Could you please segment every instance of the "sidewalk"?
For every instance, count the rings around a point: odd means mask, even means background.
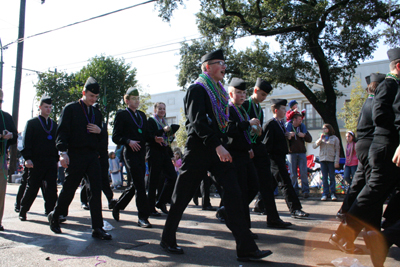
[[[49,228],[47,218],[44,214],[43,200],[40,193],[27,216],[27,221],[21,222],[14,210],[14,205],[18,184],[8,184],[7,191],[5,212],[3,220],[4,232],[0,232],[0,266],[76,266],[83,267],[96,265],[100,267],[115,266],[261,266],[276,267],[332,266],[331,261],[338,258],[351,256],[334,249],[327,241],[332,232],[339,224],[334,217],[341,204],[340,202],[321,202],[318,197],[311,197],[307,200],[301,199],[303,210],[312,214],[308,220],[300,220],[291,218],[284,200],[280,198],[275,199],[281,218],[294,224],[292,228],[284,230],[270,229],[266,227],[266,217],[252,212],[252,231],[260,236],[256,241],[260,249],[271,249],[273,254],[260,263],[241,263],[236,260],[235,243],[229,230],[215,218],[215,212],[202,210],[191,202],[185,212],[177,234],[178,243],[186,253],[182,255],[167,254],[160,248],[159,243],[166,216],[148,219],[154,226],[149,229],[142,229],[137,226],[137,213],[134,200],[121,214],[119,223],[113,220],[111,211],[107,209],[107,201],[103,194],[103,218],[116,228],[110,231],[114,239],[110,241],[100,241],[91,237],[90,220],[89,211],[81,209],[78,190],[69,210],[68,221],[61,225],[63,234],[55,235]],[[386,261],[385,267],[399,266],[400,254],[399,248],[393,246]],[[372,266],[369,255],[354,255],[364,266]],[[366,250],[363,240],[359,237],[355,242]],[[218,206],[219,198],[212,198],[212,205]],[[119,192],[114,196],[119,198]]]

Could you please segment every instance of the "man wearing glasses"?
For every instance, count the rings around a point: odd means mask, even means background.
[[[225,132],[227,128],[229,117],[229,96],[221,84],[225,74],[226,66],[222,50],[217,50],[203,56],[201,60],[202,64],[201,68],[203,72],[196,81],[189,88],[184,99],[184,107],[187,120],[186,125],[188,138],[186,143],[184,156],[180,174],[177,180],[171,202],[171,206],[162,235],[160,246],[169,253],[184,254],[183,249],[177,245],[176,236],[177,229],[183,213],[198,187],[202,179],[206,176],[209,170],[223,189],[222,199],[226,209],[227,217],[226,223],[236,239],[237,261],[254,261],[268,256],[273,253],[269,250],[263,251],[259,250],[250,232],[247,221],[243,215],[245,208],[241,200],[242,198],[234,165],[230,153],[226,150],[227,136]]]
[[[4,231],[4,227],[2,225],[2,219],[4,212],[5,197],[7,182],[7,151],[9,146],[17,143],[18,133],[12,118],[10,114],[1,110],[1,108],[3,101],[3,92],[0,88],[0,115],[1,113],[0,122],[0,140],[1,144],[0,151],[0,231]]]

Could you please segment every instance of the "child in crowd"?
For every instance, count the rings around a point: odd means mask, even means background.
[[[120,177],[120,169],[119,160],[114,152],[110,152],[109,155],[109,169],[112,181],[112,186],[113,184],[114,189],[120,188],[122,185],[122,181]]]
[[[292,100],[289,102],[289,106],[290,108],[286,113],[286,122],[285,127],[288,129],[292,129],[292,119],[295,113],[296,114],[301,114],[304,120],[305,114],[305,109],[303,109],[300,113],[298,110],[298,104],[296,100]],[[305,134],[308,132],[304,123],[301,123],[300,128],[300,132],[301,132]]]

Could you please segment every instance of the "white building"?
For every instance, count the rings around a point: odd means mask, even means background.
[[[272,94],[268,96],[266,100],[262,104],[264,112],[264,122],[273,116],[270,107],[270,103],[269,99],[276,98],[280,98],[287,99],[288,101],[296,100],[300,109],[306,109],[306,116],[304,122],[313,138],[314,142],[319,137],[323,122],[320,116],[308,101],[303,94],[293,87],[285,85],[281,89],[277,88],[273,90]],[[344,93],[345,96],[342,97],[337,100],[337,112],[342,112],[342,108],[345,102],[350,100],[350,91],[356,86],[356,82],[360,79],[362,87],[367,87],[365,77],[374,72],[385,73],[389,72],[389,60],[383,60],[360,64],[356,71],[355,75],[350,86],[345,88],[340,83],[336,89]],[[155,103],[159,101],[166,103],[167,118],[168,124],[174,123],[178,123],[182,116],[181,111],[183,108],[183,98],[186,92],[180,91],[173,91],[151,95],[151,101]],[[307,154],[319,155],[319,149],[314,150],[312,147],[312,142],[307,145]],[[338,119],[342,140],[344,143],[346,130],[343,126],[344,122]],[[153,107],[148,111],[153,114]],[[317,84],[314,89],[322,86]]]

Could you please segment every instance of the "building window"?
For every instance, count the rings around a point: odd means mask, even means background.
[[[165,119],[168,125],[175,124],[177,124],[177,120],[176,117],[169,117],[165,118]]]
[[[314,129],[318,129],[322,128],[323,122],[322,118],[321,117],[310,103],[306,103],[305,105],[306,113],[303,122],[309,130]]]

